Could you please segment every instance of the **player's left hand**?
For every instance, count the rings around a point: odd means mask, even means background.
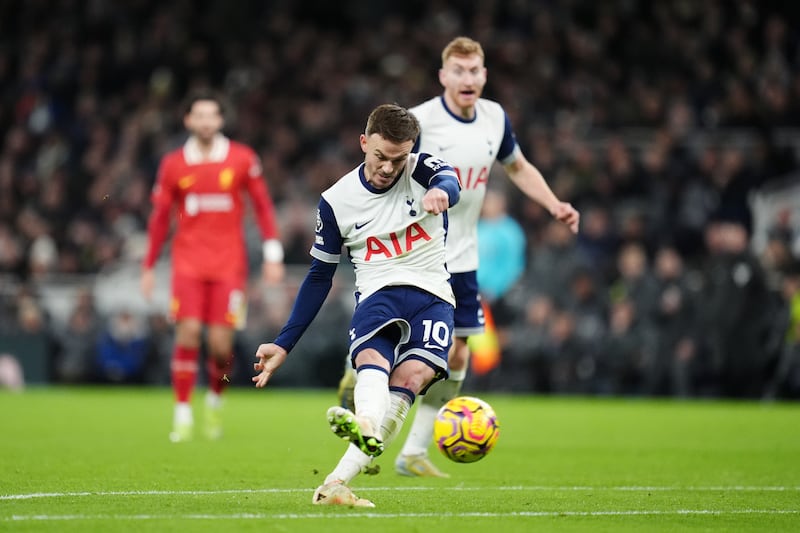
[[[268,286],[273,286],[277,285],[283,281],[285,276],[285,266],[283,262],[264,262],[262,265],[262,278]]]
[[[449,198],[447,193],[442,189],[437,187],[433,187],[426,192],[422,199],[422,206],[425,211],[435,215],[441,214],[449,208]]]
[[[555,218],[561,222],[569,226],[572,233],[577,234],[579,228],[580,214],[569,202],[559,202],[553,210],[551,214]]]
[[[259,346],[256,353],[258,361],[254,364],[254,368],[259,374],[253,377],[252,380],[257,388],[263,388],[267,383],[273,374],[283,363],[287,356],[287,351],[280,346],[273,343],[266,343]]]

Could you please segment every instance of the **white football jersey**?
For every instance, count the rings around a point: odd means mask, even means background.
[[[310,253],[316,259],[331,263],[339,263],[342,246],[347,248],[355,273],[355,281],[359,300],[363,299],[385,286],[398,285],[416,286],[454,305],[454,297],[449,281],[449,274],[445,266],[445,241],[448,225],[448,212],[438,215],[429,214],[422,207],[422,200],[432,177],[449,175],[452,180],[457,180],[453,168],[439,159],[428,154],[411,153],[404,168],[396,182],[388,189],[375,189],[365,180],[363,164],[348,173],[323,193],[318,208],[315,241]]]
[[[422,132],[413,150],[434,154],[453,166],[460,178],[462,189],[459,202],[449,210],[450,224],[447,242],[447,267],[450,272],[466,272],[478,270],[477,225],[489,175],[495,159],[505,164],[515,159],[519,149],[509,120],[502,106],[496,102],[481,98],[476,103],[476,117],[468,121],[451,113],[447,108],[443,96],[438,96],[410,109],[420,122]]]

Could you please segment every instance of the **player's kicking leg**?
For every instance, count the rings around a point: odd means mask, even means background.
[[[380,425],[390,405],[389,378],[389,370],[371,362],[378,360],[388,367],[388,363],[378,351],[370,345],[362,350],[362,356],[367,361],[361,369],[353,392],[356,406],[355,412],[340,406],[331,407],[326,414],[332,431],[339,437],[349,441],[360,449],[365,454],[375,458],[383,452],[384,444],[380,432]],[[390,348],[381,346],[387,341],[369,339],[365,344],[372,343],[379,345],[382,349],[389,350]]]
[[[317,488],[311,500],[316,505],[344,505],[364,507],[375,507],[370,501],[357,497],[347,485],[351,481],[369,465],[373,457],[380,455],[385,447],[380,434],[380,423],[387,414],[392,405],[388,385],[389,375],[388,363],[374,364],[377,357],[382,356],[373,348],[363,350],[364,364],[368,364],[360,377],[354,396],[359,398],[359,417],[345,407],[335,406],[329,408],[326,415],[329,426],[335,435],[349,441],[348,448],[334,469],[325,479],[324,484]]]
[[[333,471],[326,478],[324,484],[317,488],[312,498],[312,503],[316,505],[344,505],[356,507],[376,507],[371,501],[356,496],[347,484],[360,473],[377,474],[379,470],[377,465],[371,466],[372,456],[368,455],[352,442]],[[411,403],[408,394],[398,391],[392,391],[390,395],[389,408],[381,424],[381,434],[384,438],[385,445],[389,444],[402,428],[402,423],[410,408]],[[356,416],[338,405],[329,409],[328,416],[329,424],[333,418],[332,429],[337,426],[336,421]]]
[[[377,433],[366,420],[357,418],[352,412],[342,407],[334,406],[327,411],[327,418],[332,431],[339,437],[350,442],[356,446],[364,453],[370,456],[375,457],[381,454],[384,448],[384,444]]]
[[[353,479],[360,473],[377,473],[377,467],[371,467],[372,456],[368,454],[359,447],[360,438],[350,438],[353,433],[364,435],[360,426],[353,427],[353,421],[357,419],[349,410],[335,405],[328,410],[328,420],[335,434],[346,437],[350,442],[346,451],[333,471],[327,476],[323,485],[317,488],[312,499],[313,503],[319,505],[344,505],[360,507],[375,507],[370,501],[357,497],[347,485]],[[388,446],[399,433],[415,396],[412,391],[396,386],[389,394],[388,408],[380,425],[380,434],[383,439],[383,445]]]

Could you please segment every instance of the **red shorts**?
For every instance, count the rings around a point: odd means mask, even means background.
[[[170,304],[170,318],[175,321],[187,318],[195,318],[206,324],[226,325],[239,330],[243,329],[246,321],[247,306],[243,282],[228,280],[216,280],[212,281],[200,280],[178,275],[172,275],[172,296]]]

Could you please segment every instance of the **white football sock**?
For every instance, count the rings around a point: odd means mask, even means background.
[[[407,438],[400,454],[405,456],[426,454],[429,446],[432,441],[433,427],[438,408],[423,403],[419,403]]]
[[[459,383],[459,390],[465,379],[467,372],[467,368],[460,370],[455,370],[449,369],[449,377],[446,381]]]
[[[222,399],[221,395],[209,390],[206,395],[206,406],[215,409],[220,408],[222,403]]]
[[[175,404],[174,413],[174,424],[193,424],[193,417],[191,404],[187,402],[180,402]]]
[[[336,480],[340,480],[346,485],[361,472],[362,468],[367,466],[371,462],[372,458],[361,451],[358,447],[351,443],[335,468],[325,479],[325,485]]]
[[[378,435],[381,422],[385,416],[390,404],[387,373],[381,370],[369,368],[358,371],[357,379],[354,389],[354,400],[357,416],[370,424],[374,436]]]
[[[384,445],[388,446],[396,437],[400,433],[411,406],[409,398],[406,394],[395,392],[390,392],[390,406],[381,424],[381,432]]]

